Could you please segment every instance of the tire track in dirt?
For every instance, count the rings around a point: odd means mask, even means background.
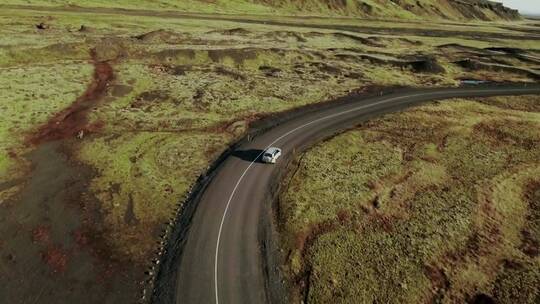
[[[67,108],[58,113],[50,119],[28,138],[27,142],[34,145],[39,145],[46,142],[54,141],[75,136],[81,131],[90,131],[101,128],[99,124],[88,125],[87,112],[102,100],[110,83],[115,79],[114,71],[109,61],[99,61],[96,50],[92,49],[90,52],[91,58],[94,68],[93,80],[84,93],[78,98]]]

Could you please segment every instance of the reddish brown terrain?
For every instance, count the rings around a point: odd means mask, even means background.
[[[88,125],[86,114],[92,107],[97,106],[98,102],[102,101],[107,89],[109,85],[114,79],[114,72],[110,62],[106,61],[99,61],[95,50],[90,51],[93,65],[95,66],[93,80],[83,95],[76,99],[72,105],[58,113],[45,124],[39,127],[37,131],[29,136],[28,142],[33,145],[39,145],[44,143],[73,137],[81,132],[88,132],[100,126],[96,125]]]

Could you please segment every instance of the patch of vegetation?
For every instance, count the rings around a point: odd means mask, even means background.
[[[103,226],[106,230],[106,236],[117,253],[119,258],[128,257],[136,261],[144,260],[148,252],[154,249],[155,239],[159,237],[161,226],[174,210],[174,203],[181,201],[198,176],[204,172],[208,164],[222,152],[230,139],[226,136],[212,133],[194,133],[143,132],[131,133],[127,132],[123,134],[113,134],[102,136],[85,141],[80,147],[78,155],[80,159],[98,169],[98,177],[91,182],[90,188],[102,204],[100,209],[103,214]]]
[[[6,68],[1,68],[0,87],[0,108],[2,115],[0,122],[0,183],[5,182],[9,179],[16,179],[24,174],[26,165],[21,155],[27,150],[23,143],[24,139],[40,125],[46,122],[52,114],[58,112],[72,103],[84,90],[88,84],[93,68],[87,64],[65,62],[61,64],[53,64],[42,66],[26,66]]]
[[[413,303],[437,301],[444,303],[465,302],[484,297],[500,303],[535,303],[540,295],[539,232],[536,202],[540,183],[540,152],[536,148],[540,143],[540,112],[537,107],[540,101],[539,96],[523,96],[448,101],[419,107],[364,123],[356,129],[337,136],[312,148],[299,160],[298,167],[291,175],[287,190],[281,195],[279,217],[284,235],[284,246],[289,251],[287,268],[294,281],[298,283],[295,296],[317,304],[335,301],[346,303],[355,302]]]

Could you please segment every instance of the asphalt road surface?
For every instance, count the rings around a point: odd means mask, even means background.
[[[159,274],[153,296],[153,303],[214,303],[218,304],[233,303],[254,303],[285,302],[287,299],[276,297],[267,287],[280,282],[270,282],[265,266],[267,262],[262,245],[269,229],[268,220],[270,204],[268,197],[269,189],[277,183],[275,171],[284,168],[286,161],[294,151],[299,151],[325,137],[350,128],[371,117],[400,110],[423,102],[458,97],[472,97],[505,95],[540,94],[540,85],[482,86],[462,88],[405,90],[371,98],[352,98],[341,103],[303,114],[272,128],[243,145],[223,161],[200,197],[189,220],[190,224],[182,242],[169,248],[167,265]],[[277,146],[283,149],[283,159],[275,165],[263,164],[256,160],[261,151],[270,146]]]

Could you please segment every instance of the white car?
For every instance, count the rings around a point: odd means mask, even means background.
[[[282,154],[282,150],[278,148],[274,147],[269,147],[271,148],[266,149],[263,154],[262,157],[262,162],[274,164],[281,155]]]

